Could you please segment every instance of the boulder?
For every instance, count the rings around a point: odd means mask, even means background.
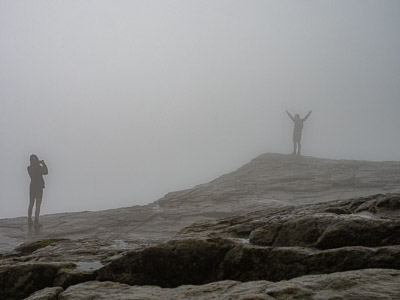
[[[324,250],[302,247],[263,247],[247,244],[243,244],[221,239],[207,240],[193,239],[178,240],[132,252],[104,267],[96,272],[98,281],[111,281],[136,285],[156,285],[162,287],[174,287],[184,284],[202,284],[218,280],[232,280],[247,281],[260,280],[279,281],[310,274],[322,274],[370,268],[385,268],[400,269],[400,246],[370,247],[353,246]]]
[[[400,194],[388,194],[382,195],[378,194],[366,197],[297,206],[275,207],[241,215],[208,222],[195,223],[181,230],[178,235],[179,237],[192,238],[199,237],[203,238],[212,237],[234,238],[249,239],[254,245],[289,247],[293,246],[310,247],[316,247],[322,249],[327,249],[348,246],[360,246],[375,247],[400,244]]]
[[[58,300],[58,296],[61,292],[65,291],[60,287],[52,287],[50,288],[46,288],[42,290],[36,292],[30,295],[29,297],[25,298],[25,300]]]
[[[103,300],[121,299],[130,300],[154,299],[163,300],[177,299],[220,300],[280,300],[303,299],[316,300],[349,299],[377,300],[386,299],[400,299],[400,271],[387,269],[365,269],[365,270],[342,272],[324,275],[310,275],[276,283],[265,281],[253,281],[244,283],[236,281],[220,281],[202,285],[185,285],[174,288],[162,288],[154,286],[131,286],[119,283],[92,281],[72,286],[60,294],[59,300],[86,300],[90,299]]]
[[[221,269],[223,269],[221,278],[226,279],[244,281],[260,280],[279,281],[312,274],[326,274],[351,270],[355,270],[371,268],[383,268],[400,269],[400,246],[392,246],[376,248],[360,247],[348,247],[326,250],[319,250],[310,248],[294,247],[262,247],[250,245],[241,245],[232,249],[226,254]]]
[[[53,282],[59,269],[59,266],[48,264],[22,264],[24,265],[2,266],[0,268],[0,299],[8,300],[15,299],[21,299],[26,297],[36,291],[53,286]]]
[[[354,215],[348,215],[322,214],[317,213],[311,215],[299,217],[294,216],[288,220],[273,220],[262,227],[252,231],[250,237],[250,243],[258,245],[271,246],[291,246],[314,247],[322,249],[328,249],[349,246],[359,246],[376,247],[400,244],[400,221],[386,219],[370,218]]]
[[[234,243],[228,240],[220,239],[211,239],[207,240],[193,239],[172,241],[140,250],[131,252],[97,271],[96,270],[97,280],[102,281],[111,281],[125,283],[132,285],[156,285],[162,287],[176,287],[183,284],[202,284],[211,282],[219,279],[219,270],[220,264],[223,260],[226,253],[234,247]]]
[[[72,285],[96,279],[93,271],[88,271],[77,269],[63,268],[65,269],[60,269],[55,278],[53,284],[54,286],[63,287],[64,289]]]

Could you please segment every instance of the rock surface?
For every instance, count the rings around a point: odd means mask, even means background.
[[[153,204],[105,211],[43,216],[44,227],[37,232],[27,230],[24,218],[0,220],[0,299],[22,299],[32,294],[29,299],[350,299],[390,299],[399,295],[400,245],[400,195],[394,192],[400,192],[400,162],[380,162],[340,161],[272,154],[267,154],[259,157],[236,171],[208,183],[186,191],[171,193]]]
[[[23,264],[25,265],[4,266],[0,267],[0,299],[21,299],[28,296],[32,293],[43,288],[52,286],[55,277],[60,267],[58,266],[46,264]]]
[[[162,287],[175,287],[186,284],[201,284],[225,279],[244,281],[260,280],[277,281],[312,274],[325,274],[344,271],[371,268],[385,268],[400,269],[400,245],[387,247],[372,248],[356,246],[325,250],[318,250],[313,248],[291,247],[264,247],[235,243],[228,240],[220,239],[203,240],[199,239],[184,239],[150,247],[137,251],[131,252],[95,272],[99,281],[111,281],[125,283],[132,285],[156,285]]]
[[[46,288],[42,290],[36,292],[25,299],[27,300],[57,300],[60,293],[64,291],[61,287],[54,287],[50,288]]]
[[[209,240],[193,239],[172,241],[166,243],[145,248],[145,249],[133,251],[122,257],[112,262],[108,265],[95,272],[98,280],[106,281],[104,280],[126,283],[132,285],[155,285],[163,287],[175,287],[185,284],[202,284],[220,280],[220,266],[227,252],[234,247],[234,243],[228,240],[220,239]]]
[[[148,205],[94,212],[65,213],[43,216],[41,220],[45,226],[38,231],[28,232],[26,218],[0,219],[0,253],[10,251],[22,243],[37,240],[60,238],[75,239],[130,240],[147,242],[148,240],[159,241],[171,238],[181,229],[197,221],[209,221],[223,217],[237,215],[266,208],[319,202],[365,196],[381,193],[393,193],[400,192],[400,162],[375,162],[344,160],[335,160],[277,154],[263,154],[237,170],[210,182],[184,191],[170,193],[161,199]]]
[[[96,272],[99,280],[119,281],[125,283],[158,285],[162,287],[172,287],[182,284],[196,284],[205,283],[207,279],[198,282],[192,281],[190,276],[181,277],[186,281],[175,282],[165,281],[173,278],[168,274],[179,274],[180,270],[173,266],[185,266],[187,274],[197,272],[189,267],[207,263],[198,259],[204,255],[211,259],[213,253],[219,253],[218,258],[210,261],[211,265],[207,266],[209,275],[214,280],[238,280],[242,281],[257,280],[279,281],[309,274],[322,274],[367,268],[389,268],[400,269],[400,226],[398,216],[400,212],[400,194],[387,194],[355,199],[334,201],[325,203],[280,208],[249,213],[245,216],[233,217],[211,222],[195,224],[186,228],[179,233],[182,240],[174,241],[140,250],[133,251]],[[158,274],[165,282],[155,282],[150,279],[156,277],[149,270],[157,269],[159,265]],[[150,277],[147,282],[140,281],[146,276]],[[163,257],[164,261],[159,261],[158,255]],[[222,239],[230,239],[233,243],[227,242]],[[198,249],[203,249],[203,254],[199,254]],[[133,266],[130,270],[126,265]]]
[[[236,299],[259,300],[263,299],[268,300],[313,299],[317,300],[332,299],[360,299],[367,300],[400,299],[400,271],[387,269],[366,269],[366,270],[337,273],[326,275],[309,275],[290,280],[274,283],[266,281],[255,281],[243,283],[235,281],[221,281],[205,285],[195,286],[186,285],[171,289],[152,286],[132,286],[111,282],[102,282],[94,281],[81,284],[68,288],[65,292],[61,293],[59,299],[64,300],[111,299],[141,300],[146,299],[157,299],[161,300],[180,299],[222,299],[231,300]]]
[[[400,194],[388,194],[367,197],[269,209],[214,221],[194,224],[184,229],[177,235],[175,240],[159,243],[145,244],[137,242],[127,243],[85,239],[81,240],[47,240],[22,245],[12,252],[6,253],[0,261],[1,299],[20,299],[42,288],[59,286],[69,292],[78,284],[79,288],[87,287],[92,294],[91,285],[79,284],[95,280],[114,282],[111,286],[126,289],[116,283],[123,283],[140,286],[149,285],[161,288],[179,288],[185,293],[184,285],[195,284],[202,285],[214,282],[216,286],[228,280],[256,283],[263,280],[278,282],[308,275],[322,276],[350,271],[375,269],[400,270],[400,251],[398,221],[400,206]],[[269,293],[261,297],[280,297],[281,290],[277,295]],[[225,296],[216,291],[214,297]],[[60,298],[69,294],[60,294]],[[37,278],[44,278],[39,283]],[[380,296],[386,296],[386,292]]]
[[[325,249],[344,246],[359,245],[369,246],[394,245],[399,244],[400,194],[379,195],[297,206],[288,206],[277,208],[271,208],[249,213],[244,215],[225,218],[210,222],[199,222],[182,229],[178,234],[183,237],[194,236],[211,237],[215,236],[250,239],[252,243],[259,245],[284,246],[298,246],[315,247]]]

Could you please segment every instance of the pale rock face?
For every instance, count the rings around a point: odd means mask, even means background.
[[[365,300],[396,299],[400,298],[400,271],[387,269],[366,269],[366,270],[343,272],[324,275],[309,275],[290,280],[274,283],[266,281],[255,281],[242,283],[235,281],[221,281],[199,286],[192,286],[186,285],[171,289],[167,289],[153,286],[132,286],[111,282],[103,282],[93,281],[73,286],[60,294],[59,300],[116,299],[124,299],[128,300],[151,299],[167,300],[172,299],[218,299],[225,300],[263,299],[267,300],[286,299],[313,299],[317,300],[340,299],[361,299]]]
[[[60,293],[64,291],[63,290],[61,287],[53,287],[51,288],[46,288],[42,290],[36,292],[29,296],[30,297],[25,298],[25,300],[57,300]]]

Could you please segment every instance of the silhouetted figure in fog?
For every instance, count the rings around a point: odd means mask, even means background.
[[[33,224],[32,219],[32,210],[36,201],[35,218],[34,223],[35,227],[41,226],[39,223],[39,218],[40,210],[43,194],[43,190],[45,187],[45,183],[42,175],[48,175],[48,168],[43,160],[40,161],[36,155],[32,154],[30,157],[30,165],[27,169],[31,179],[30,188],[30,201],[28,211],[28,225],[30,226]]]
[[[294,149],[292,155],[296,155],[294,154],[300,155],[301,149],[301,137],[304,124],[304,123],[313,111],[309,111],[309,113],[302,120],[299,115],[300,114],[296,114],[294,118],[286,109],[286,112],[290,118],[291,118],[294,123],[293,141]]]

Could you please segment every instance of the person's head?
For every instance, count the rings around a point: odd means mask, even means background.
[[[33,153],[30,157],[30,161],[31,165],[38,165],[39,163],[39,161],[38,157],[34,154]]]
[[[300,118],[299,114],[296,114],[295,117],[295,119],[300,119]]]

